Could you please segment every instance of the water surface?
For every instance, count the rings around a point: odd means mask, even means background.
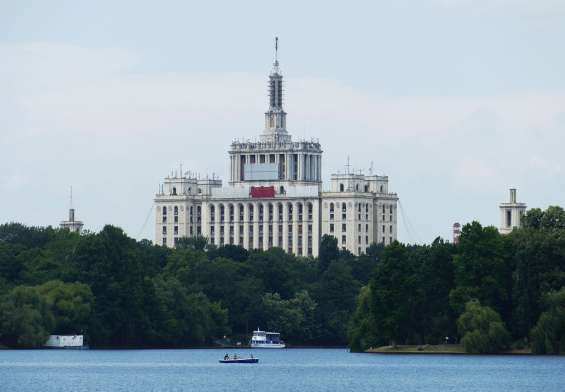
[[[217,363],[227,351],[211,349],[200,350],[0,350],[0,391],[80,392],[85,391],[205,391],[209,392],[232,391],[361,391],[425,391],[506,391],[517,392],[526,391],[565,392],[565,357],[505,356],[392,355],[352,354],[345,350],[331,349],[254,350],[253,354],[261,359],[258,365],[227,365]],[[241,349],[238,354],[245,356],[251,351]]]

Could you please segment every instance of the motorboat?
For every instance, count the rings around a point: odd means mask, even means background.
[[[286,346],[284,342],[280,337],[280,333],[274,332],[268,332],[259,330],[253,331],[253,335],[250,342],[250,348],[285,348]]]
[[[223,360],[219,360],[219,363],[241,363],[243,364],[256,363],[260,362],[258,358],[254,358],[252,355],[248,358],[241,358],[236,355],[232,357],[226,355]]]

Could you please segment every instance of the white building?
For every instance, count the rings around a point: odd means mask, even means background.
[[[362,253],[373,242],[388,244],[397,239],[397,194],[388,192],[388,177],[348,173],[331,175],[330,190],[324,191],[322,187],[322,149],[318,140],[293,141],[286,127],[286,113],[283,108],[283,84],[277,56],[269,78],[269,108],[265,115],[264,130],[257,141],[233,141],[229,150],[230,168],[229,185],[224,187],[221,180],[215,177],[202,179],[181,170],[166,177],[156,196],[155,243],[173,247],[179,238],[201,235],[207,237],[211,243],[219,246],[229,244],[240,245],[247,249],[266,249],[278,247],[299,256],[317,256],[321,235],[328,234],[337,237],[339,246],[356,254]]]
[[[516,193],[516,189],[512,188],[509,191],[509,202],[500,203],[499,207],[500,213],[500,223],[499,232],[502,234],[507,234],[511,232],[515,228],[520,228],[522,224],[521,221],[527,207],[526,203],[521,203],[517,202]]]

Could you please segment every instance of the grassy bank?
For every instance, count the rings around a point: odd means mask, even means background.
[[[456,344],[451,344],[447,345],[407,345],[387,346],[383,346],[366,350],[367,353],[390,354],[466,354],[462,345]],[[515,349],[504,352],[500,354],[512,354],[516,355],[521,354],[531,354],[531,350],[528,348],[523,349]]]

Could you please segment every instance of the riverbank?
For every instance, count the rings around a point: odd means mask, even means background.
[[[467,354],[461,344],[445,344],[443,345],[407,345],[387,346],[383,346],[375,348],[371,348],[365,351],[366,353],[383,354],[436,354],[463,355]],[[512,349],[499,354],[522,355],[531,355],[531,349],[527,348],[522,349]]]

